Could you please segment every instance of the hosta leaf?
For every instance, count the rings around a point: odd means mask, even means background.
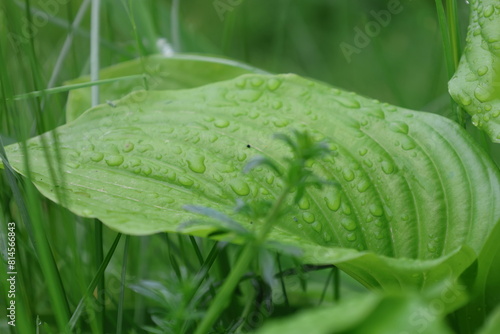
[[[473,124],[486,132],[494,142],[500,142],[500,3],[496,0],[471,0],[471,17],[467,35],[467,44],[458,69],[456,73],[449,83],[449,91],[455,101],[471,115]]]
[[[57,129],[60,151],[57,155],[51,133],[30,140],[27,145],[34,182],[44,195],[61,203],[77,214],[100,219],[111,228],[130,234],[147,234],[162,231],[176,231],[181,223],[200,217],[183,209],[184,204],[213,208],[239,221],[249,230],[259,228],[259,224],[231,211],[237,200],[273,200],[284,186],[270,169],[259,167],[244,175],[241,171],[248,160],[257,154],[266,156],[282,168],[283,157],[290,154],[285,143],[272,139],[272,134],[306,129],[318,140],[325,140],[333,153],[311,167],[319,176],[336,184],[322,189],[309,188],[295,210],[282,218],[270,235],[271,240],[302,247],[304,259],[312,263],[334,263],[368,286],[424,286],[447,277],[456,277],[472,263],[500,216],[500,184],[498,171],[489,158],[458,125],[440,116],[398,108],[292,75],[246,75],[233,80],[188,90],[136,92],[117,102],[115,106],[102,105],[88,111],[76,120]],[[12,144],[6,149],[12,165],[22,174],[26,174],[21,147]],[[61,156],[62,174],[52,180],[45,153],[53,163]],[[207,236],[213,227],[192,226],[183,233]],[[58,200],[58,192],[65,194],[64,201]]]
[[[444,315],[436,312],[429,304],[425,305],[421,299],[415,295],[399,296],[385,296],[371,294],[363,296],[345,300],[334,306],[319,307],[296,314],[292,317],[271,321],[263,326],[256,334],[264,334],[283,333],[292,334],[313,333],[317,334],[352,333],[372,334],[385,333],[421,333],[436,334],[453,333],[445,324],[443,320]]]
[[[99,74],[100,79],[109,79],[145,73],[147,81],[140,79],[121,81],[100,86],[100,102],[104,103],[121,98],[133,91],[144,89],[147,82],[149,90],[183,89],[201,86],[209,83],[231,79],[243,74],[252,73],[266,73],[261,70],[232,60],[206,56],[182,54],[169,57],[165,57],[161,55],[155,55],[122,63],[101,70]],[[70,91],[68,98],[66,116],[68,122],[75,119],[91,106],[91,88],[83,88]],[[68,82],[68,84],[86,83],[90,81],[89,75]]]

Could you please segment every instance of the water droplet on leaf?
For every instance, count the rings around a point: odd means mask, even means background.
[[[193,172],[202,174],[203,173],[206,171],[205,161],[205,157],[201,156],[197,156],[187,161],[188,166]]]
[[[109,155],[105,160],[108,166],[120,166],[124,161],[124,160],[123,156],[119,155]]]
[[[303,220],[307,223],[312,224],[315,220],[315,215],[309,212],[304,212],[302,215]]]

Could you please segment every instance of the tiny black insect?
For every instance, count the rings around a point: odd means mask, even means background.
[[[251,148],[251,145],[249,144],[246,145],[247,148]]]

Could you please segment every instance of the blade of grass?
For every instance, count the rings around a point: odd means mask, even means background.
[[[279,277],[281,288],[285,303],[286,306],[289,307],[289,303],[288,296],[285,283],[284,281],[284,277],[281,275]],[[277,259],[278,269],[280,273],[282,272],[281,258],[280,254],[277,254]]]
[[[141,38],[138,31],[137,26],[132,8],[133,4],[131,0],[129,0],[128,5],[127,7],[124,2],[124,6],[126,10],[129,17],[129,19],[131,23],[140,57],[141,66],[144,74],[147,73],[146,70],[144,58],[145,57],[147,53],[143,44],[141,41]],[[149,84],[146,76],[143,77],[144,81],[144,86],[146,90],[149,90]]]
[[[126,236],[124,248],[124,251],[122,265],[121,279],[120,292],[118,303],[117,314],[117,329],[116,333],[118,334],[122,333],[123,327],[123,314],[124,306],[125,284],[127,267],[128,259],[129,244],[130,236]]]
[[[72,24],[68,28],[69,33],[60,52],[49,81],[46,88],[51,88],[54,86],[57,79],[62,69],[62,66],[71,48],[72,43],[74,38],[74,32],[80,25],[89,7],[91,0],[84,0],[81,5]]]
[[[180,14],[180,1],[178,0],[174,0],[172,1],[171,10],[171,38],[173,47],[175,52],[181,52],[180,26],[180,22],[179,18]]]
[[[37,258],[44,277],[45,284],[54,313],[59,331],[65,334],[66,330],[66,325],[69,318],[69,309],[64,289],[54,256],[47,237],[43,218],[44,216],[40,203],[40,196],[31,181],[31,175],[28,156],[24,143],[21,148],[26,154],[24,163],[27,168],[27,176],[28,182],[24,184],[25,190],[25,207],[29,209],[30,214],[27,218],[26,225],[30,225],[33,232],[33,244],[36,251]],[[35,52],[35,40],[33,26],[33,19],[31,15],[31,1],[26,1],[25,19],[29,28],[27,33],[25,33],[28,43],[21,45],[20,54],[25,55],[29,63],[30,75],[33,87],[36,89],[41,86],[42,80],[41,66]],[[46,129],[46,125],[50,123],[50,119],[43,117],[39,101],[35,101],[30,107],[34,110],[34,116],[35,123],[32,125],[38,124],[40,131]],[[55,176],[55,170],[53,164],[50,162],[49,167],[52,178]],[[18,126],[23,133],[23,138],[27,137],[27,127]]]
[[[91,29],[90,52],[90,66],[91,68],[90,73],[91,81],[94,82],[99,80],[99,54],[100,20],[100,0],[92,0],[91,17]],[[91,94],[92,106],[95,106],[99,104],[99,86],[92,86],[91,90]]]
[[[106,39],[100,38],[99,41],[100,45],[122,56],[129,58],[133,58],[134,54],[123,48],[115,46],[116,44]],[[54,25],[62,28],[66,30],[70,28],[72,24],[68,21],[55,16],[48,15],[48,22]],[[90,40],[90,35],[88,31],[80,28],[76,28],[73,32],[77,35],[85,38]],[[37,16],[46,17],[46,13],[43,11],[30,5],[30,10],[32,14]],[[20,1],[13,1],[19,8],[26,9],[26,4]]]
[[[119,242],[122,235],[120,232],[116,237],[107,254],[103,261],[99,267],[94,277],[88,287],[85,293],[80,300],[75,310],[68,323],[68,328],[70,332],[73,332],[76,324],[83,312],[85,304],[86,299],[92,296],[92,293],[101,279],[117,247]]]
[[[94,82],[99,80],[100,60],[99,54],[100,22],[100,12],[101,0],[92,0],[91,15],[91,28],[90,51],[90,81]],[[105,305],[105,280],[104,271],[102,271],[98,277],[97,286],[97,321],[100,329],[104,333]],[[96,219],[94,220],[95,230],[95,248],[94,246],[96,263],[98,266],[103,260],[103,231],[102,223]],[[93,85],[91,88],[91,99],[92,107],[99,105],[99,85]]]
[[[340,300],[340,272],[338,268],[337,267],[333,267],[335,268],[332,268],[333,274],[333,299],[335,302],[339,302]]]
[[[448,24],[448,28],[450,39],[450,45],[453,53],[453,57],[454,71],[458,68],[460,57],[461,49],[460,32],[460,28],[458,19],[458,15],[457,4],[456,0],[446,0],[446,5]]]
[[[12,98],[12,100],[17,101],[37,97],[41,97],[47,95],[61,93],[73,90],[82,88],[91,87],[112,83],[120,81],[132,80],[144,77],[143,73],[138,75],[125,76],[118,78],[106,79],[88,82],[57,87],[39,91],[36,91],[24,94],[17,95]]]
[[[448,78],[451,79],[455,72],[458,65],[458,49],[457,51],[458,44],[458,27],[455,4],[450,3],[455,3],[455,0],[447,0],[448,7],[448,11],[452,16],[447,18],[444,6],[442,0],[435,0],[439,24],[444,48]],[[456,117],[456,121],[464,128],[466,127],[465,113],[454,101],[450,95],[451,107]],[[454,46],[452,45],[452,41],[454,41]]]
[[[336,268],[333,268],[328,274],[320,299],[318,303],[318,307],[319,306],[323,303],[325,297],[328,290],[328,286],[329,286],[334,276],[334,269]]]
[[[103,272],[98,282],[96,291],[97,295],[97,307],[96,311],[97,321],[100,327],[100,332],[104,332],[104,321],[106,312],[105,305],[105,277]],[[95,241],[94,239],[95,246],[94,250],[95,252],[96,270],[98,270],[100,265],[103,261],[104,258],[103,253],[103,225],[98,219],[94,219],[95,233]]]

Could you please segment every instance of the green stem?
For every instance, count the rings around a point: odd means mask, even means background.
[[[274,204],[269,214],[265,220],[263,227],[255,240],[252,241],[245,245],[233,269],[217,294],[201,323],[196,329],[195,334],[206,334],[217,320],[224,309],[228,306],[231,296],[248,268],[251,262],[255,257],[255,249],[261,245],[273,227],[277,217],[278,217],[281,210],[281,207],[289,193],[291,187],[286,187],[278,199]]]
[[[222,312],[228,305],[232,294],[248,267],[250,263],[255,256],[256,241],[246,244],[242,252],[241,252],[234,268],[230,273],[220,290],[217,294],[201,323],[196,330],[194,334],[202,334],[207,333],[219,317]]]

